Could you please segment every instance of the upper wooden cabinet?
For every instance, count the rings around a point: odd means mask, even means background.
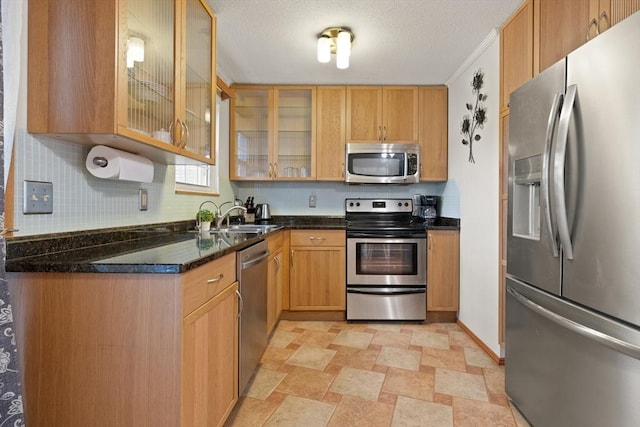
[[[346,124],[346,86],[317,86],[316,147],[316,180],[339,181],[344,181],[345,159]]]
[[[511,92],[533,77],[533,0],[527,0],[509,19],[501,29],[500,36],[500,47],[501,93],[500,110],[503,111],[507,109]]]
[[[537,45],[538,63],[536,68],[539,72],[553,64],[584,43],[636,11],[640,10],[640,0],[571,0],[567,1],[545,0],[534,0],[534,15],[536,35],[534,41]]]
[[[216,66],[215,44],[216,20],[205,0],[109,0],[88,2],[79,0],[31,0],[29,4],[28,85],[28,132],[47,135],[67,141],[88,144],[104,144],[142,155],[161,163],[214,163],[215,72]],[[171,133],[172,137],[168,142],[152,137],[152,133],[163,129]]]
[[[315,127],[316,89],[312,86],[299,86],[281,87],[248,85],[235,87],[235,96],[232,100],[232,135],[230,155],[230,179],[267,180],[296,180],[313,179],[315,171]]]
[[[419,88],[419,141],[421,149],[420,181],[446,181],[448,177],[448,92],[447,86],[426,86]]]
[[[419,98],[417,86],[347,86],[346,137],[346,142],[391,142],[418,143],[418,102]]]

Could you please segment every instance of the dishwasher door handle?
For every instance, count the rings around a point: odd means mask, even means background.
[[[242,261],[240,265],[242,270],[249,268],[261,262],[269,256],[269,251],[267,250],[258,256],[254,258],[252,258],[247,261]]]

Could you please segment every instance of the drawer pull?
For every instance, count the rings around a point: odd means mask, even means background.
[[[210,284],[220,282],[224,277],[224,275],[222,273],[217,276],[217,277],[210,279],[207,280],[207,283]]]
[[[308,238],[313,241],[317,240],[322,241],[326,240],[326,238],[322,237],[316,237],[312,236]]]

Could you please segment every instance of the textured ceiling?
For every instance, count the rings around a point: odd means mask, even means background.
[[[499,27],[523,0],[224,0],[207,0],[217,16],[218,69],[229,83],[302,84],[442,84],[455,72],[493,29]],[[355,34],[349,69],[337,70],[334,56],[329,64],[318,63],[316,59],[316,43],[318,33],[330,26],[348,26]]]

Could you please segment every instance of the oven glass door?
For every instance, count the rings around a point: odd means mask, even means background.
[[[426,286],[426,238],[391,238],[386,237],[382,238],[347,238],[347,285],[398,286],[411,285]]]

